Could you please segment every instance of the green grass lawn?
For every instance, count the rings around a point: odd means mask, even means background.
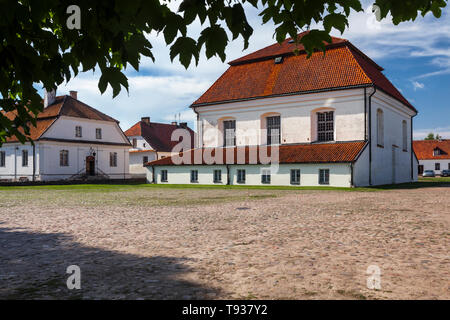
[[[55,190],[81,192],[89,191],[92,192],[114,192],[153,189],[234,189],[257,190],[321,190],[361,192],[370,192],[393,189],[407,189],[427,187],[450,186],[450,177],[444,177],[426,178],[420,177],[418,182],[370,187],[345,188],[345,187],[310,186],[260,186],[238,185],[212,185],[190,184],[186,185],[168,184],[85,184],[63,185],[48,185],[26,186],[0,186],[0,191],[5,190],[11,191],[12,190]]]

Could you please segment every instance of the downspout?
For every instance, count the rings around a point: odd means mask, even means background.
[[[411,145],[410,149],[411,157],[411,181],[414,181],[414,167],[413,163],[414,159],[413,140],[413,120],[417,113],[411,117],[411,121],[410,126],[411,124],[410,133],[411,131],[410,135]]]
[[[372,185],[372,97],[376,92],[377,90],[374,84],[373,87],[374,91],[369,95],[368,107],[369,105],[369,125],[368,123],[369,129],[369,185]]]
[[[230,185],[230,171],[228,163],[226,166],[227,172],[227,185]]]
[[[14,149],[14,181],[17,181],[17,152],[18,148],[17,145]]]
[[[364,134],[365,140],[367,141],[367,109],[367,89],[365,86],[364,91],[364,119],[365,119]]]
[[[353,161],[350,165],[351,171],[351,187],[355,187],[354,184],[354,163]]]
[[[34,141],[32,142],[33,146],[33,174],[32,179],[33,183],[35,180],[35,176],[36,166],[35,167],[36,162],[35,159],[36,155],[36,151]]]
[[[155,170],[153,165],[152,168],[152,183],[155,184],[156,184],[155,174]]]
[[[197,122],[197,133],[196,146],[194,145],[193,147],[194,149],[199,147],[200,145],[200,132],[201,132],[202,135],[203,129],[203,123],[202,121],[202,126],[201,130],[200,130],[199,125],[199,114],[196,110],[194,106],[192,109],[196,114]]]

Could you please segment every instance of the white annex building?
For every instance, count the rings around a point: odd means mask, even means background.
[[[194,132],[188,127],[186,122],[180,122],[179,124],[175,121],[169,124],[153,122],[150,121],[150,117],[142,117],[140,121],[124,132],[132,145],[132,149],[130,149],[130,174],[134,177],[146,177],[147,170],[144,165],[145,163],[171,156],[172,154],[172,150],[178,142],[176,141],[172,141],[172,134],[178,129],[185,129],[191,138],[191,143],[193,146],[194,140]]]
[[[412,150],[412,134],[413,118],[418,112],[402,95],[383,74],[381,67],[345,39],[333,38],[332,43],[327,45],[325,57],[323,52],[316,52],[308,60],[304,50],[300,47],[300,55],[293,55],[295,44],[289,39],[280,44],[275,44],[230,62],[230,67],[191,107],[198,116],[198,148],[172,157],[152,161],[147,164],[149,182],[177,184],[217,184],[323,186],[337,186],[344,187],[378,185],[417,181],[417,160]],[[270,165],[267,160],[268,154],[278,165]]]
[[[30,136],[34,143],[21,144],[15,137],[9,138],[0,149],[0,181],[40,181],[74,179],[129,179],[129,149],[131,145],[119,126],[118,121],[85,104],[77,99],[77,91],[71,91],[69,95],[55,97],[55,92],[47,92],[44,101],[44,110],[38,115],[36,127],[30,126]],[[13,118],[12,114],[5,114]]]
[[[450,140],[424,140],[420,141],[414,141],[414,150],[417,157],[419,161],[418,173],[421,174],[426,170],[433,170],[437,176],[442,174],[442,170],[450,170]]]

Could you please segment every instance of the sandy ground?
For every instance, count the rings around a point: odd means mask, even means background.
[[[23,191],[20,199],[9,191],[0,191],[0,298],[101,299],[223,299],[227,298],[248,299],[450,299],[450,257],[449,252],[450,228],[450,187],[372,192],[243,190],[150,189],[111,192]],[[81,290],[69,290],[66,286],[66,267],[77,264],[81,269]],[[381,290],[367,289],[367,267],[377,265],[381,271]]]

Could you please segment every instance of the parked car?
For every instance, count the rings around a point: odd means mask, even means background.
[[[425,170],[423,173],[423,177],[435,177],[435,172],[432,170]]]
[[[441,172],[441,176],[444,177],[450,177],[450,170],[442,170]]]

